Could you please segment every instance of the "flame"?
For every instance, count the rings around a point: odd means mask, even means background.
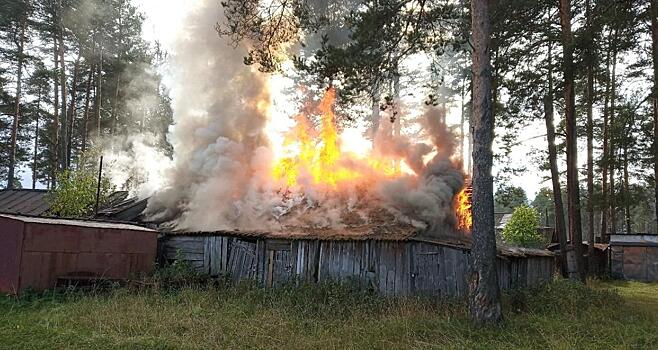
[[[399,174],[394,165],[393,160],[376,158],[371,155],[364,154],[363,150],[343,150],[336,124],[335,114],[333,110],[336,94],[334,89],[330,88],[324,95],[317,108],[320,114],[320,128],[319,132],[315,129],[304,115],[300,115],[296,118],[297,124],[286,137],[283,144],[287,154],[276,161],[273,167],[272,174],[275,179],[284,180],[288,187],[298,186],[305,175],[310,176],[313,185],[320,186],[331,189],[335,189],[345,182],[366,181],[374,174],[380,174],[391,177]]]
[[[457,216],[457,229],[464,231],[470,231],[472,228],[472,202],[471,200],[472,190],[470,186],[466,186],[456,195],[455,204],[455,212]]]

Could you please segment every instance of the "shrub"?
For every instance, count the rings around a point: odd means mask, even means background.
[[[66,170],[58,174],[57,179],[57,187],[48,195],[47,199],[50,203],[51,207],[50,212],[55,215],[75,218],[86,217],[94,214],[98,182],[98,178],[97,169],[89,168],[81,168],[74,170]],[[114,189],[107,177],[102,177],[99,204],[102,206]]]
[[[535,248],[540,247],[544,244],[544,237],[538,232],[539,220],[539,215],[536,209],[523,205],[516,208],[513,213],[511,218],[503,230],[502,235],[505,241],[510,244],[525,247],[531,247]]]

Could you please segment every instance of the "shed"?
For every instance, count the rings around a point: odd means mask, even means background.
[[[253,279],[263,286],[270,287],[293,281],[304,281],[314,283],[329,281],[351,281],[364,288],[371,288],[384,295],[393,296],[425,295],[462,296],[467,292],[467,281],[470,264],[470,243],[448,238],[444,239],[424,237],[411,227],[367,226],[344,230],[322,229],[297,229],[285,232],[230,231],[202,232],[175,232],[161,236],[161,259],[170,261],[181,259],[192,263],[200,272],[215,276],[226,275],[235,282],[246,279]],[[554,272],[554,254],[548,251],[517,248],[500,249],[498,257],[498,271],[501,288],[535,286],[551,280]]]
[[[609,248],[608,244],[594,243],[594,253],[592,261],[593,263],[593,267],[590,271],[589,262],[590,262],[589,255],[589,243],[586,241],[582,241],[582,251],[584,255],[584,270],[591,272],[596,276],[601,277],[605,277],[608,272],[608,265],[609,257],[608,259]],[[560,243],[551,243],[547,245],[547,249],[552,251],[559,255],[560,253]]]
[[[611,274],[613,278],[651,282],[658,281],[658,235],[654,234],[612,234],[610,237],[610,264]]]
[[[152,272],[156,256],[157,232],[146,228],[125,224],[91,221],[45,218],[2,214],[0,218],[0,292],[9,293],[17,293],[27,288],[41,290],[55,287],[58,281],[64,279],[125,279],[134,274]]]

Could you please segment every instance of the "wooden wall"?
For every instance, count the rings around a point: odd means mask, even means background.
[[[385,295],[392,296],[423,295],[464,296],[467,291],[467,278],[470,265],[469,250],[440,244],[412,241],[346,241],[247,239],[217,236],[166,236],[162,241],[164,258],[171,261],[180,258],[189,261],[201,272],[212,276],[227,275],[235,281],[248,278],[257,280],[263,286],[274,287],[292,280],[301,280],[315,283],[335,280],[350,281],[366,288],[372,288]],[[554,257],[530,256],[526,257],[502,257],[498,259],[499,277],[502,288],[531,287],[548,281],[553,277]]]

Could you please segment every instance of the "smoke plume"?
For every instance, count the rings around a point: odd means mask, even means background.
[[[219,38],[214,28],[217,20],[224,16],[217,1],[204,0],[202,4],[189,15],[176,44],[172,59],[172,70],[174,85],[172,91],[175,125],[169,137],[175,151],[175,166],[169,170],[167,187],[151,198],[147,211],[159,220],[169,220],[180,217],[180,226],[202,229],[219,228],[238,219],[238,211],[233,202],[243,197],[256,168],[263,158],[267,158],[267,143],[262,131],[267,119],[266,113],[269,101],[265,77],[252,71],[243,64],[244,51],[232,48],[226,40]]]

